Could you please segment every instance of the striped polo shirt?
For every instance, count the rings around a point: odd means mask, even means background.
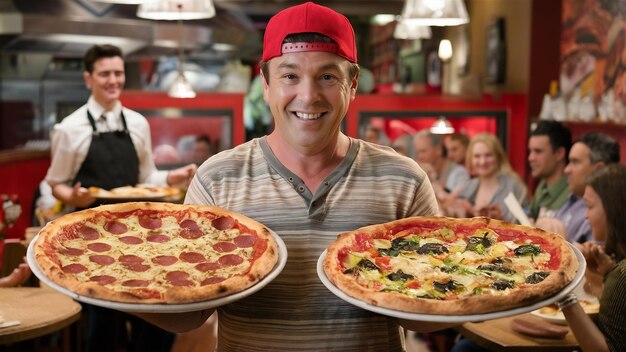
[[[286,244],[288,255],[286,266],[279,276],[260,291],[239,301],[218,308],[219,318],[218,351],[402,351],[397,319],[376,314],[344,302],[325,288],[316,274],[316,264],[321,254],[339,233],[365,226],[417,215],[438,215],[438,208],[432,188],[425,174],[412,159],[401,156],[390,148],[352,139],[348,153],[337,168],[323,182],[313,195],[301,179],[280,163],[269,147],[265,136],[215,155],[200,167],[187,192],[186,204],[212,204],[243,214],[260,222],[277,233]]]

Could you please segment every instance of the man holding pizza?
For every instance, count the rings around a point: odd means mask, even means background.
[[[274,281],[258,292],[241,300],[218,308],[219,324],[218,349],[225,351],[309,350],[364,351],[402,351],[398,319],[369,312],[340,300],[324,287],[316,273],[316,264],[320,255],[339,233],[365,226],[417,215],[433,216],[438,214],[437,202],[428,177],[415,161],[397,154],[390,148],[369,143],[346,136],[339,129],[350,103],[355,97],[359,72],[354,31],[347,18],[329,8],[309,2],[282,10],[270,20],[266,29],[261,70],[264,98],[273,114],[275,129],[270,134],[213,156],[200,167],[188,190],[186,203],[216,205],[245,215],[262,223],[277,233],[286,244],[289,255],[286,267]],[[140,314],[144,318],[174,332],[198,327],[214,310],[183,313],[176,317],[166,314]],[[434,330],[445,326],[420,322],[400,321],[407,329]]]
[[[87,86],[91,91],[91,95],[87,103],[55,125],[51,135],[51,164],[46,176],[46,180],[52,188],[53,195],[65,204],[81,208],[93,207],[99,204],[86,188],[93,187],[108,189],[140,183],[149,183],[159,186],[187,183],[195,173],[196,167],[194,163],[169,172],[157,170],[153,161],[151,149],[150,128],[145,117],[134,111],[122,107],[119,98],[123,90],[125,79],[124,62],[121,50],[113,45],[93,45],[84,56],[84,79]],[[88,343],[87,350],[114,350],[113,319],[117,312],[93,306],[85,306],[88,322]],[[171,340],[171,336],[163,331],[159,331],[144,339],[160,346],[157,337],[165,337]],[[139,320],[134,326],[134,333],[156,329]],[[124,324],[120,322],[120,328],[124,328]]]

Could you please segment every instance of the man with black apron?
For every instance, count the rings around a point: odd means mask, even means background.
[[[85,66],[84,79],[92,94],[87,103],[55,126],[51,135],[51,165],[45,179],[51,185],[54,196],[65,204],[84,209],[102,204],[90,195],[87,188],[92,186],[107,189],[141,183],[160,185],[189,183],[197,167],[192,164],[168,172],[157,170],[152,159],[150,129],[147,120],[135,111],[122,108],[119,98],[125,82],[124,65],[121,49],[110,45],[95,45],[86,52],[84,59]],[[86,318],[86,351],[115,351],[121,348],[130,351],[169,351],[174,335],[127,314],[91,305],[83,305]],[[130,322],[130,335],[126,326]]]

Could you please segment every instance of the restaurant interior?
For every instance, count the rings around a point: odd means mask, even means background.
[[[24,253],[9,249],[16,241],[25,245],[46,221],[37,210],[35,197],[50,165],[50,132],[54,124],[84,104],[90,94],[83,80],[82,55],[91,45],[109,43],[119,46],[125,53],[126,87],[120,99],[124,106],[145,115],[150,125],[153,153],[165,146],[180,150],[182,140],[198,135],[208,136],[213,154],[236,146],[272,131],[272,119],[252,105],[263,101],[258,78],[263,32],[271,15],[302,0],[164,0],[141,3],[118,0],[61,0],[29,1],[9,0],[0,2],[0,183],[6,226],[0,237],[4,243],[0,248],[3,277]],[[621,143],[622,164],[626,154],[626,73],[626,6],[623,1],[581,0],[479,0],[439,1],[463,6],[457,22],[421,22],[406,11],[409,4],[427,2],[418,0],[316,0],[346,15],[355,28],[361,70],[358,92],[342,123],[342,131],[350,137],[364,138],[369,126],[383,131],[388,146],[400,137],[441,124],[470,137],[485,131],[498,137],[514,170],[521,176],[531,192],[536,185],[527,163],[529,131],[541,120],[558,120],[571,130],[574,139],[592,130],[606,133]],[[60,329],[63,349],[74,345],[69,327],[79,319],[75,308],[61,298],[52,297],[70,305],[46,330],[3,339],[0,327],[0,345],[37,338]],[[514,341],[560,350],[572,350],[577,344],[570,332],[567,340]],[[156,162],[159,169],[169,169],[182,163],[181,158],[165,159]],[[466,326],[467,334],[480,334],[474,326]],[[18,215],[8,216],[17,208]],[[19,319],[28,320],[25,312]]]

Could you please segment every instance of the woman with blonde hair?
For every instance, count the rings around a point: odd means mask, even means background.
[[[466,158],[466,166],[469,172],[473,176],[463,188],[459,196],[462,200],[466,211],[469,216],[485,216],[512,222],[516,220],[504,204],[504,199],[509,193],[513,194],[523,207],[528,205],[529,200],[526,186],[512,168],[500,142],[494,135],[487,133],[480,133],[472,138],[468,147]]]

